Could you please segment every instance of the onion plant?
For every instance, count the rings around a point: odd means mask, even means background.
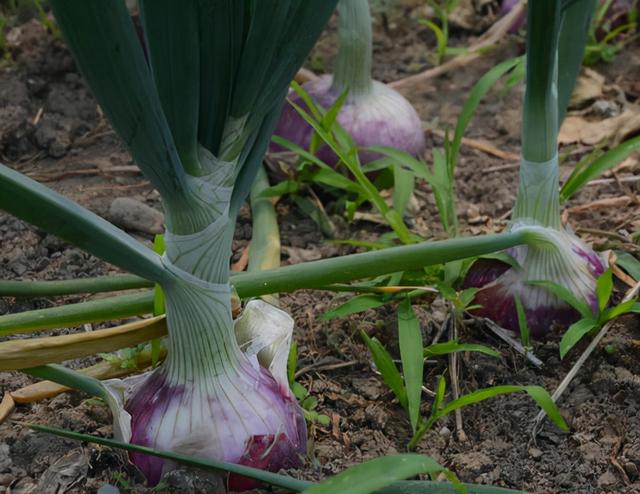
[[[55,17],[79,67],[111,123],[127,145],[136,162],[161,195],[166,220],[165,255],[158,256],[105,222],[8,169],[2,169],[2,207],[77,244],[98,256],[160,285],[165,293],[169,349],[167,360],[135,389],[115,418],[123,439],[139,444],[228,460],[271,470],[296,465],[306,450],[306,431],[302,414],[289,389],[285,374],[284,382],[241,352],[234,336],[230,305],[229,256],[237,212],[250,188],[280,111],[289,83],[333,11],[335,1],[305,1],[140,1],[139,8],[147,54],[143,50],[123,1],[51,1]],[[172,463],[134,452],[130,455],[151,483],[156,483]],[[244,487],[242,480],[234,479],[232,487]]]
[[[314,102],[324,108],[332,107],[337,101],[337,120],[352,137],[354,142],[361,147],[380,145],[390,146],[406,151],[415,157],[421,156],[425,149],[425,140],[421,120],[412,105],[400,94],[383,83],[373,80],[371,75],[372,57],[372,27],[368,0],[339,0],[338,5],[338,41],[339,45],[334,74],[324,76],[316,80],[306,82],[302,87]],[[310,111],[301,95],[293,93],[291,99],[294,104],[285,106],[275,131],[275,135],[282,137],[306,149],[311,145],[314,130],[294,108],[301,105]],[[316,155],[326,163],[335,167],[341,158],[326,144],[321,144]],[[377,158],[378,154],[364,150],[359,153],[360,162],[364,164]],[[282,146],[274,145],[273,150],[281,150]]]
[[[526,226],[546,232],[548,241],[535,245],[512,249],[508,252],[516,261],[514,266],[494,261],[481,261],[472,268],[465,281],[465,286],[482,288],[476,295],[476,303],[482,305],[475,313],[491,318],[502,326],[515,331],[519,329],[516,298],[520,298],[531,335],[538,338],[548,332],[554,323],[568,325],[580,318],[578,313],[548,289],[532,282],[553,282],[572,292],[575,297],[597,311],[596,279],[605,269],[606,261],[560,223],[559,173],[557,136],[560,123],[563,119],[581,62],[594,4],[593,0],[557,2],[540,0],[528,4],[527,67],[522,129],[522,159],[520,169],[520,183],[510,226],[511,232]]]

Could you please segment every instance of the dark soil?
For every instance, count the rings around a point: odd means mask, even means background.
[[[526,394],[507,395],[463,410],[465,441],[460,440],[452,417],[443,419],[423,439],[418,448],[452,470],[464,481],[518,488],[535,493],[640,493],[640,322],[637,316],[621,318],[578,375],[559,405],[572,430],[564,434],[547,422],[534,442],[530,436],[531,424],[538,410]],[[159,196],[141,176],[126,167],[134,165],[90,94],[63,45],[34,20],[22,25],[12,45],[12,62],[0,71],[0,160],[44,183],[110,220],[109,207],[115,197],[129,197],[159,210]],[[410,437],[409,420],[377,375],[358,333],[362,330],[381,339],[393,352],[397,352],[395,319],[392,307],[368,311],[355,317],[321,321],[318,316],[337,304],[336,296],[322,291],[281,295],[282,306],[296,319],[301,368],[307,369],[299,379],[319,401],[318,411],[331,417],[330,427],[310,425],[311,448],[306,466],[294,474],[316,480],[367,459],[405,450]],[[109,483],[124,492],[152,492],[122,454],[112,450],[28,432],[19,422],[36,422],[110,437],[111,416],[103,405],[76,392],[34,404],[19,406],[10,420],[0,426],[0,493],[53,492],[90,493]],[[118,270],[6,214],[0,213],[0,277],[6,279],[63,279],[107,274]],[[563,362],[558,356],[558,335],[534,344],[534,352],[545,364],[538,370],[475,321],[461,329],[463,341],[490,344],[502,352],[502,360],[475,354],[462,355],[460,383],[463,393],[498,384],[540,384],[552,392],[586,346],[578,345]],[[456,178],[462,231],[473,234],[502,230],[516,195],[517,165],[464,145]],[[388,31],[383,30],[383,16],[376,17],[375,76],[387,82],[428,66],[434,39],[418,22],[424,2],[404,1],[387,19]],[[452,128],[472,85],[496,62],[520,53],[523,41],[514,36],[505,40],[493,52],[462,68],[432,80],[407,95],[430,128]],[[518,154],[522,84],[503,95],[496,89],[482,103],[465,136],[490,143],[500,150]],[[630,205],[588,210],[568,216],[570,224],[598,249],[618,248],[638,253],[627,234],[640,231],[640,207],[632,201]],[[315,224],[285,201],[278,205],[285,263],[341,254],[349,250],[326,242]],[[625,69],[640,66],[639,43],[627,47],[612,63],[594,68],[632,104],[638,98],[637,81]],[[428,187],[420,183],[412,228],[425,237],[441,236],[435,203]],[[181,471],[172,473],[158,492],[215,492],[221,487],[211,476]],[[570,201],[569,207],[632,194],[640,182],[611,182],[585,188]],[[0,299],[0,315],[87,299],[78,296],[54,299]],[[427,345],[446,315],[442,306],[425,304],[417,308]],[[309,62],[316,71],[329,69],[335,45],[334,26],[330,26]],[[386,230],[379,225],[357,222],[342,227],[345,238],[373,238]],[[241,213],[232,261],[237,261],[252,233],[248,208]],[[20,373],[0,373],[0,395],[33,381]],[[448,363],[444,359],[427,365],[424,385],[431,390]],[[582,145],[563,148],[570,154],[563,167],[563,177],[591,147]],[[475,33],[455,26],[453,44],[464,46]],[[619,173],[630,177],[640,175],[637,158]],[[153,235],[129,229],[141,241],[150,245]],[[441,139],[429,133],[429,146],[441,146]],[[425,411],[430,407],[430,396],[424,395]],[[613,101],[610,90],[601,98]]]

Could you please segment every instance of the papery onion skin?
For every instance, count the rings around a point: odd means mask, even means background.
[[[299,466],[306,452],[307,438],[306,426],[301,409],[293,396],[282,393],[281,388],[266,370],[262,369],[240,379],[235,375],[233,385],[224,384],[219,393],[211,393],[200,403],[207,403],[209,407],[193,406],[194,399],[200,399],[200,391],[208,385],[199,386],[169,383],[161,367],[148,378],[126,404],[126,409],[132,418],[132,432],[131,443],[167,451],[177,451],[183,454],[213,458],[272,471]],[[150,485],[156,485],[165,473],[175,468],[174,464],[163,459],[139,453],[131,452],[130,460],[142,471]],[[231,474],[229,478],[229,487],[238,491],[251,489],[258,484],[251,479]],[[191,411],[200,416],[188,416]],[[255,398],[255,409],[250,405]],[[244,437],[244,441],[238,442],[238,437]]]
[[[530,304],[545,288],[527,284],[523,272],[501,261],[492,259],[478,259],[466,275],[462,288],[480,288],[472,302],[482,307],[470,311],[473,315],[490,319],[500,326],[519,334],[520,330],[514,294],[518,294],[525,310],[528,328],[532,337],[539,339],[545,337],[555,325],[566,327],[580,319],[580,312],[552,296],[551,301],[540,305]],[[597,300],[595,292],[595,279],[605,271],[605,263],[598,255],[571,234],[565,233],[571,244],[571,250],[576,257],[571,262],[581,263],[587,269],[590,276],[588,282],[590,289],[585,293],[573,295],[589,303],[593,312],[597,313]],[[510,253],[516,258],[527,246],[514,247]]]
[[[425,139],[421,121],[413,106],[398,92],[377,81],[372,81],[372,91],[352,99],[348,98],[343,105],[337,119],[341,126],[348,132],[359,147],[380,146],[388,146],[403,150],[415,157],[421,157],[425,149]],[[286,103],[274,134],[289,140],[307,150],[314,130],[312,128],[291,105]],[[332,106],[340,95],[340,91],[335,88],[332,76],[324,76],[316,80],[307,82],[301,86],[317,104],[326,109]],[[338,164],[338,157],[326,144],[322,144],[315,155],[333,168]],[[381,157],[378,153],[362,151],[358,155],[362,165]],[[299,95],[292,92],[289,96],[292,102],[309,111]],[[273,153],[286,150],[273,142],[270,148]]]

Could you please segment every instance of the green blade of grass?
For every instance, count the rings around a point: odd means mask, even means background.
[[[636,281],[640,281],[640,261],[630,253],[622,251],[616,251],[616,256],[617,258],[616,263],[621,267]]]
[[[613,274],[611,268],[609,268],[602,273],[596,280],[596,293],[598,301],[598,309],[600,313],[606,308],[611,296],[613,292]]]
[[[380,295],[372,294],[365,294],[350,298],[348,301],[331,310],[324,313],[320,318],[322,320],[330,320],[334,318],[341,317],[382,306],[385,302]]]
[[[487,399],[501,395],[524,391],[530,395],[538,405],[542,408],[557,427],[564,431],[570,430],[551,397],[545,389],[539,386],[502,385],[483,389],[470,393],[448,403],[438,410],[438,416],[442,417],[460,408],[481,402]]]
[[[628,140],[609,150],[593,161],[587,166],[580,169],[576,173],[572,173],[564,184],[561,189],[560,196],[561,201],[565,202],[570,198],[587,183],[596,178],[607,170],[611,169],[620,163],[630,155],[640,149],[640,135]]]
[[[371,338],[361,330],[361,336],[372,355],[373,361],[380,372],[385,383],[393,392],[403,408],[408,409],[408,405],[407,394],[403,378],[390,355],[381,343],[375,338]]]
[[[580,341],[583,337],[597,326],[597,321],[591,318],[585,318],[578,321],[570,326],[565,332],[559,345],[559,349],[561,358],[564,358],[571,348]]]
[[[407,400],[408,411],[412,428],[415,433],[420,416],[420,408],[422,392],[423,378],[423,345],[420,325],[413,310],[410,300],[407,298],[399,304],[398,311],[398,323],[399,343]]]
[[[514,68],[519,62],[519,58],[504,61],[492,68],[480,78],[470,91],[461,113],[458,118],[453,138],[451,144],[451,151],[448,161],[449,171],[453,175],[457,161],[461,142],[468,125],[482,99],[502,76]]]
[[[327,494],[331,493],[350,494],[368,494],[376,492],[380,489],[388,486],[399,480],[405,479],[423,473],[434,475],[446,470],[431,458],[423,455],[407,453],[381,457],[350,468],[315,485],[304,490],[304,494]]]
[[[448,355],[455,352],[460,352],[469,351],[482,353],[497,358],[501,357],[500,353],[493,349],[484,345],[468,343],[460,343],[454,340],[427,346],[423,350],[424,357],[429,358],[433,356],[439,356]]]

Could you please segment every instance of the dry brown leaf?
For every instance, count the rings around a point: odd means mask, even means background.
[[[570,105],[572,107],[578,107],[583,106],[584,103],[594,100],[602,96],[605,80],[603,76],[595,71],[590,69],[585,69],[578,78],[571,98]]]
[[[0,404],[0,424],[2,424],[11,414],[15,408],[15,404],[13,399],[9,393],[5,393],[3,398]]]
[[[615,117],[609,118],[599,121],[589,121],[579,116],[570,115],[564,121],[560,131],[558,140],[560,144],[581,143],[589,145],[595,145],[602,142],[616,145],[624,140],[627,135],[640,130],[640,106],[634,105],[629,105],[622,114]]]

